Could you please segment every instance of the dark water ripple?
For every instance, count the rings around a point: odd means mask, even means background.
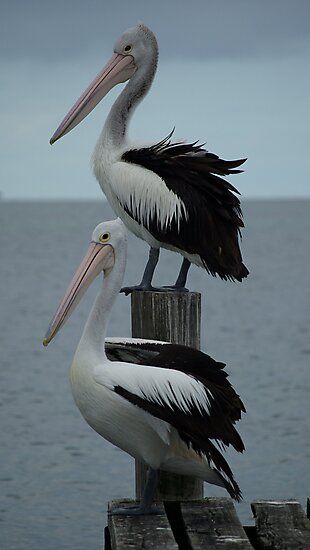
[[[1,355],[0,384],[1,439],[0,470],[0,547],[7,549],[56,549],[94,550],[101,547],[107,500],[133,495],[133,462],[128,456],[100,439],[83,421],[73,403],[68,382],[68,369],[96,290],[91,288],[68,324],[47,351],[41,345],[42,337],[61,296],[86,247],[94,224],[114,217],[108,206],[101,203],[1,203],[0,207],[1,293],[1,320],[0,333]],[[240,426],[247,450],[243,457],[227,453],[243,491],[244,501],[238,508],[244,523],[252,521],[248,502],[258,498],[296,498],[305,503],[310,484],[309,404],[310,316],[310,263],[309,259],[310,201],[274,202],[250,202],[245,205],[247,228],[243,243],[244,255],[252,276],[241,285],[228,284],[209,278],[199,269],[191,269],[190,287],[203,292],[203,348],[215,357],[226,362],[233,382],[244,399],[248,412]],[[146,257],[146,245],[132,238],[130,242],[126,283],[131,284],[139,279]],[[108,330],[111,335],[130,335],[129,300],[120,295]],[[162,261],[157,280],[166,284],[174,280],[180,259],[171,253],[168,261]],[[223,494],[221,490],[208,486],[206,494]]]

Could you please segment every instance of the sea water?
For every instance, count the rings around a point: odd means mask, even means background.
[[[105,202],[2,202],[0,206],[1,302],[0,348],[1,352],[0,385],[1,394],[0,507],[0,547],[6,549],[53,550],[57,549],[96,550],[102,546],[102,530],[106,523],[107,502],[113,498],[134,496],[134,468],[132,458],[103,440],[85,423],[73,401],[68,380],[68,370],[83,327],[98,288],[99,280],[89,290],[68,322],[47,349],[42,347],[42,339],[62,295],[86,249],[93,229],[97,223],[115,217]],[[237,509],[243,524],[251,524],[250,502],[256,499],[281,499],[298,498],[304,506],[310,485],[309,399],[310,321],[310,262],[309,257],[310,201],[295,201],[244,202],[245,227],[242,245],[244,260],[251,273],[242,284],[225,282],[208,276],[203,270],[192,266],[189,277],[189,288],[202,292],[202,348],[215,358],[226,363],[231,381],[246,405],[247,413],[237,425],[247,447],[243,455],[229,450],[227,457],[245,497]],[[125,284],[134,284],[140,281],[148,252],[146,244],[130,236]],[[130,336],[130,298],[120,295],[114,308],[108,330],[109,335]],[[182,257],[163,251],[154,284],[168,285],[175,280]],[[206,484],[205,495],[226,495],[223,490]]]

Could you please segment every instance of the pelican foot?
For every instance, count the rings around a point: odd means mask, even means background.
[[[120,292],[125,294],[126,296],[130,294],[135,291],[144,291],[161,292],[165,292],[171,287],[154,287],[151,285],[135,285],[137,286],[133,286],[123,287],[121,288]]]
[[[109,513],[112,515],[120,515],[135,516],[155,514],[159,514],[162,513],[158,509],[154,507],[133,506],[129,506],[127,507],[121,507],[113,508]]]

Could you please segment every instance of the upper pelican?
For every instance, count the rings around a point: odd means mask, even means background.
[[[232,472],[221,451],[229,444],[241,453],[245,447],[234,425],[240,418],[244,405],[227,379],[223,365],[200,351],[188,347],[160,342],[136,341],[128,346],[121,343],[116,350],[105,351],[105,337],[108,317],[122,284],[126,258],[126,238],[124,226],[120,219],[100,224],[95,228],[87,254],[77,270],[67,291],[48,329],[44,342],[46,346],[70,316],[78,302],[95,277],[103,271],[104,275],[102,287],[96,299],[76,351],[70,373],[72,390],[75,401],[82,414],[90,426],[106,439],[149,466],[149,478],[141,505],[130,513],[149,513],[156,484],[158,469],[197,477],[225,488],[233,498],[240,500],[241,492]],[[117,360],[110,361],[107,355]]]
[[[174,288],[184,288],[190,262],[205,268],[208,272],[221,278],[241,281],[249,272],[243,263],[239,245],[239,233],[243,224],[239,198],[234,194],[239,192],[229,183],[221,177],[242,171],[237,169],[246,159],[227,161],[207,151],[196,143],[171,143],[172,132],[163,140],[150,146],[137,147],[127,141],[128,122],[135,108],[151,87],[157,67],[158,47],[155,34],[142,23],[124,32],[115,45],[113,56],[68,113],[50,140],[51,144],[74,128],[116,84],[130,80],[112,107],[96,146],[93,157],[94,172],[102,189],[115,212],[135,235],[145,240],[151,246],[149,259],[140,285],[123,289],[126,293],[134,289],[151,289],[152,278],[159,256],[160,246],[178,252],[185,257]]]

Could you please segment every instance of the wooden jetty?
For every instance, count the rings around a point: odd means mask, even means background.
[[[197,550],[207,549],[236,550],[256,549],[263,550],[310,550],[310,506],[308,502],[307,515],[297,501],[255,501],[251,505],[256,526],[242,526],[236,512],[233,502],[230,498],[203,498],[203,482],[197,479],[160,472],[159,488],[156,497],[158,514],[142,516],[114,516],[110,514],[114,507],[133,505],[133,500],[125,499],[110,502],[108,509],[108,524],[104,531],[104,550]],[[131,297],[132,317],[132,337],[169,341],[174,343],[186,345],[200,349],[200,341],[201,295],[194,292],[180,293],[168,292],[134,292]],[[136,499],[140,498],[145,484],[147,468],[136,460]]]
[[[251,504],[255,520],[255,526],[243,527],[238,518],[232,500],[228,498],[206,498],[196,501],[182,503],[180,507],[182,513],[178,525],[174,527],[174,532],[167,517],[164,504],[159,506],[160,514],[137,517],[108,515],[108,526],[105,531],[105,550],[149,550],[200,550],[204,549],[235,550],[255,549],[260,550],[310,550],[310,518],[306,516],[300,504],[295,501],[258,501]],[[109,503],[109,510],[116,506],[133,503],[129,500],[119,500]]]

